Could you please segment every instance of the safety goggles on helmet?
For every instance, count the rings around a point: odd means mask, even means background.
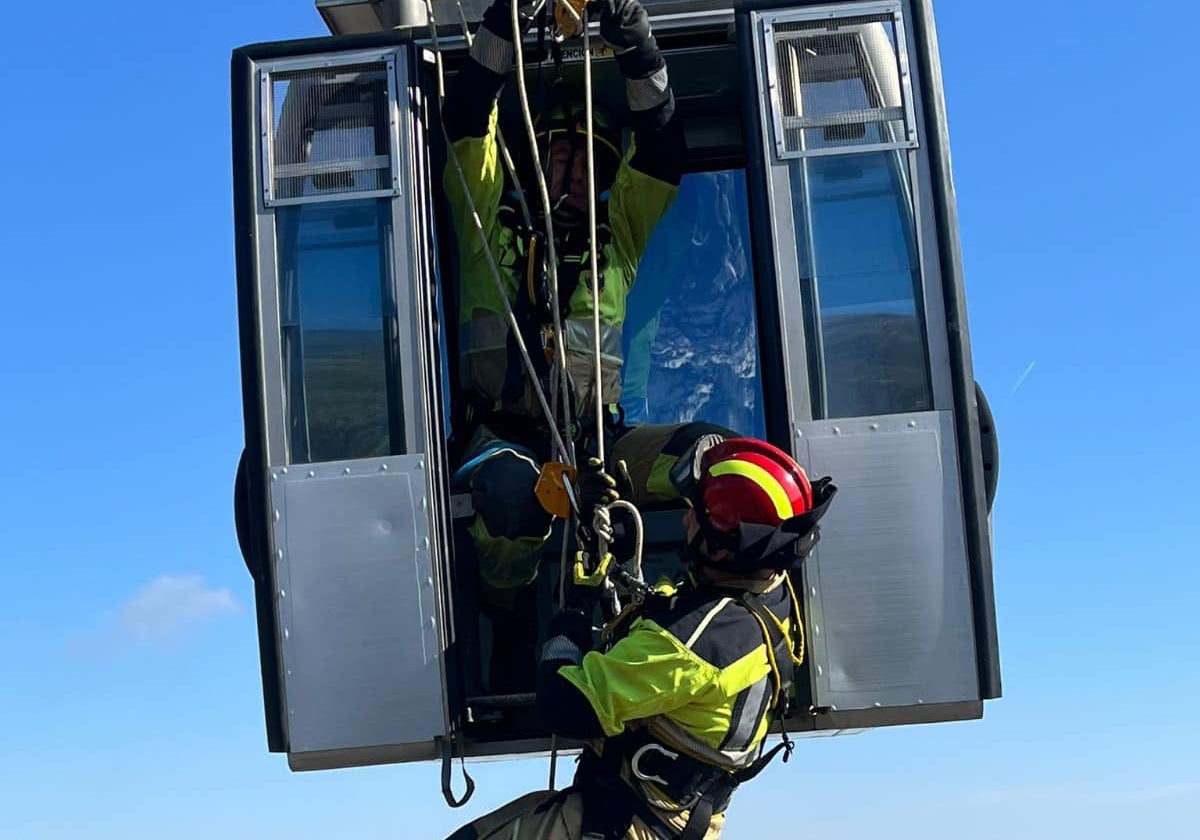
[[[700,486],[699,482],[703,466],[702,460],[706,451],[723,442],[726,438],[721,434],[712,433],[699,436],[670,469],[668,475],[670,482],[682,498],[692,507],[697,507],[701,502],[699,495]]]

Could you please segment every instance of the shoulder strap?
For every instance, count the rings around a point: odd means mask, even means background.
[[[778,620],[757,594],[743,591],[737,602],[749,612],[758,624],[763,637],[771,670],[770,674],[774,690],[774,699],[771,708],[777,712],[781,704],[786,706],[788,692],[792,685],[790,648],[792,643],[780,626]],[[779,661],[781,654],[786,658],[786,668]]]

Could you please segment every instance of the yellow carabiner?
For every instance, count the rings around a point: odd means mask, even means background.
[[[574,561],[572,577],[574,585],[596,587],[602,586],[614,559],[612,553],[606,553],[594,567],[589,570],[587,564],[590,558],[582,552],[577,552]]]

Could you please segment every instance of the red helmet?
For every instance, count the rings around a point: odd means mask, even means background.
[[[707,521],[718,531],[733,532],[743,523],[776,526],[790,519],[808,513],[813,507],[813,490],[805,471],[784,451],[764,441],[748,438],[732,438],[711,447],[702,455],[699,488]]]

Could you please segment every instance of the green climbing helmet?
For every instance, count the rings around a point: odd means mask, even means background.
[[[559,138],[577,139],[582,144],[586,142],[586,116],[584,108],[573,109],[563,102],[558,102],[539,115],[535,122],[535,128],[539,149],[544,159],[551,144]],[[603,106],[593,104],[593,135],[597,169],[597,183],[608,186],[608,182],[600,179],[599,172],[611,169],[613,176],[621,159],[622,131],[613,115]]]

